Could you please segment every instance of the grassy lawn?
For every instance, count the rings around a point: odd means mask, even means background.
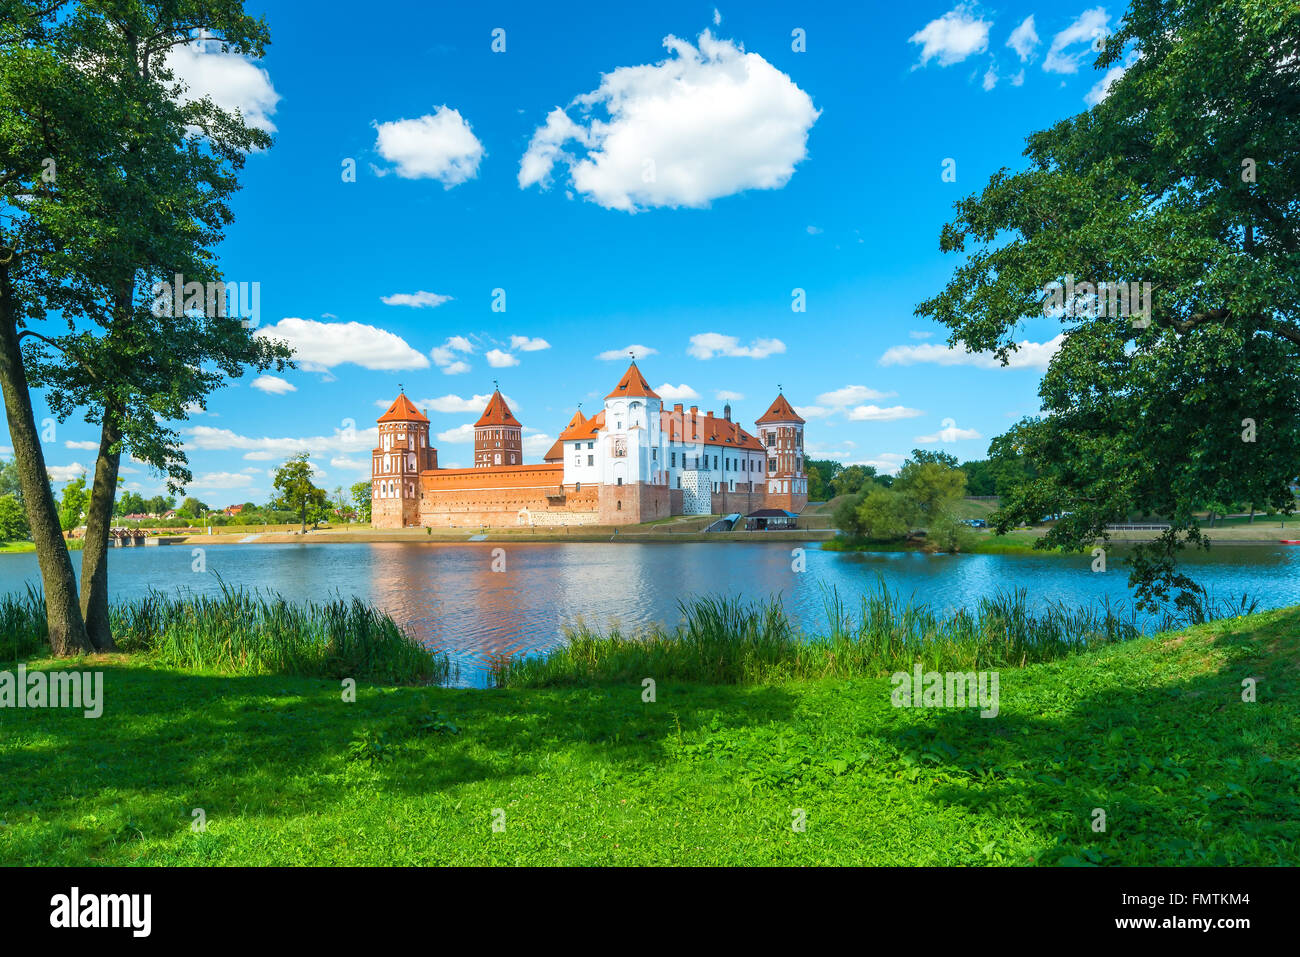
[[[244,677],[157,667],[138,659],[80,663],[105,669],[105,714],[94,721],[69,711],[0,709],[0,864],[634,864],[1280,864],[1300,862],[1300,608],[1225,621],[1001,673],[1000,715],[982,720],[976,712],[892,708],[888,678],[806,680],[758,686],[710,686],[661,680],[655,703],[642,703],[640,682],[577,687],[486,691],[361,685],[355,703],[343,702],[338,681],[273,675]],[[1258,677],[1258,703],[1241,702],[1241,680]],[[1091,830],[1094,807],[1107,812],[1106,832]],[[206,813],[206,833],[190,830],[195,807]],[[806,832],[791,829],[795,808],[806,812]],[[492,831],[497,808],[504,810],[504,831]]]

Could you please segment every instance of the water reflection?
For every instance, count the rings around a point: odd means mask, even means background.
[[[827,553],[810,546],[805,549],[806,572],[794,573],[791,546],[783,544],[491,544],[378,543],[326,545],[221,545],[207,550],[207,575],[192,572],[190,550],[173,546],[110,551],[110,585],[114,601],[140,596],[152,588],[213,593],[226,585],[274,590],[295,601],[357,596],[377,604],[431,646],[448,652],[460,668],[462,684],[483,685],[492,658],[535,653],[559,644],[565,626],[583,621],[603,629],[614,623],[626,629],[680,621],[679,601],[696,594],[740,595],[754,600],[779,595],[796,621],[810,631],[824,625],[823,591],[832,585],[856,608],[858,593],[874,588],[878,577],[899,594],[945,609],[971,606],[996,591],[1024,588],[1033,606],[1056,600],[1079,606],[1105,600],[1131,606],[1126,572],[1113,552],[1108,573],[1092,574],[1089,555],[1065,558],[1013,555],[928,556],[914,553]],[[1225,546],[1187,557],[1188,573],[1223,599],[1248,593],[1267,608],[1300,603],[1300,549],[1277,546]],[[27,582],[39,583],[34,554],[0,555],[0,591],[21,590]],[[493,571],[493,551],[503,547],[504,570]]]

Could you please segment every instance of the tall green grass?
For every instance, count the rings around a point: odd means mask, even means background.
[[[531,687],[654,677],[731,684],[795,678],[870,676],[911,669],[917,661],[934,670],[980,670],[1048,661],[1099,645],[1136,638],[1142,633],[1134,616],[1106,604],[1090,609],[1073,609],[1059,602],[1032,613],[1023,589],[982,599],[973,611],[937,613],[926,605],[900,599],[883,585],[861,596],[855,612],[834,588],[823,590],[825,634],[803,635],[776,599],[751,604],[738,598],[704,597],[680,604],[682,623],[670,631],[659,625],[629,636],[616,629],[603,634],[582,626],[568,631],[566,644],[545,656],[515,660],[493,670],[499,686]]]
[[[0,596],[0,660],[12,660],[36,654],[48,647],[49,640],[47,619],[43,596],[40,591],[28,585],[25,594],[9,593]]]
[[[143,654],[169,666],[244,675],[273,673],[402,683],[411,682],[448,683],[452,672],[448,656],[432,652],[403,631],[389,616],[358,599],[292,604],[280,596],[229,588],[223,583],[220,595],[168,595],[155,591],[143,598],[112,606],[109,617],[115,639],[122,651]],[[45,610],[40,594],[30,589],[26,598],[9,595],[0,599],[0,652],[10,659],[36,653],[47,646]]]

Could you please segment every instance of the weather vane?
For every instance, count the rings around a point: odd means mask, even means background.
[[[404,395],[404,386],[399,381],[399,393],[403,393]]]
[[[498,380],[494,378],[493,380],[494,384],[494,390],[500,391],[499,390],[499,382]]]

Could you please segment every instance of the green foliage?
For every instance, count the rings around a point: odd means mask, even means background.
[[[370,481],[363,481],[353,484],[350,488],[350,492],[360,523],[370,523],[372,519],[372,485]]]
[[[0,662],[28,657],[48,648],[48,632],[44,599],[38,590],[29,585],[24,593],[11,592],[0,595]]]
[[[907,537],[912,528],[915,509],[906,495],[892,488],[872,487],[857,499],[855,514],[856,530],[854,534],[858,537],[880,541],[900,540]]]
[[[314,525],[323,518],[328,496],[324,490],[315,486],[312,481],[313,471],[308,459],[309,455],[304,452],[291,458],[277,470],[272,483],[279,494],[273,502],[274,507],[294,513],[304,529],[309,521]]]
[[[86,487],[84,472],[82,476],[67,483],[63,490],[59,504],[59,516],[62,529],[68,531],[79,526],[82,522],[82,518],[89,501],[89,493]]]
[[[808,495],[810,501],[829,501],[835,494],[831,483],[843,467],[842,463],[828,459],[805,459],[805,469],[808,481]]]
[[[0,496],[13,496],[21,501],[22,495],[16,459],[0,460]]]
[[[871,483],[876,475],[876,469],[872,466],[854,465],[842,469],[831,479],[830,486],[834,496],[855,494],[861,491],[865,485]]]
[[[21,500],[11,494],[0,495],[0,544],[8,542],[25,541],[29,538],[30,532],[25,512]]]
[[[973,540],[958,523],[955,512],[961,504],[965,489],[966,476],[949,453],[913,450],[912,457],[906,461],[888,488],[870,479],[857,492],[837,504],[831,519],[850,543],[899,541],[908,538],[913,528],[927,528],[927,548],[947,550],[967,550]]]
[[[1300,472],[1300,115],[1300,81],[1294,65],[1300,52],[1300,6],[1255,0],[1133,0],[1118,32],[1108,39],[1096,67],[1127,66],[1100,104],[1028,137],[1026,169],[994,173],[982,191],[958,202],[956,216],[942,231],[940,248],[963,257],[944,290],[916,308],[949,328],[951,344],[1008,358],[1027,320],[1058,322],[1063,337],[1039,388],[1044,417],[1021,422],[1014,430],[1014,446],[1032,468],[1003,494],[999,530],[1049,514],[1067,514],[1043,540],[1043,547],[1087,548],[1131,512],[1164,516],[1171,532],[1134,550],[1130,578],[1145,606],[1190,598],[1191,581],[1175,564],[1182,547],[1207,545],[1196,516],[1206,503],[1243,501],[1283,510],[1293,507],[1289,484]],[[1067,301],[1062,285],[1150,282],[1149,323],[1101,301],[1086,288]]]
[[[960,467],[966,478],[966,494],[972,496],[993,496],[997,494],[996,479],[989,460],[974,460],[962,463]]]

